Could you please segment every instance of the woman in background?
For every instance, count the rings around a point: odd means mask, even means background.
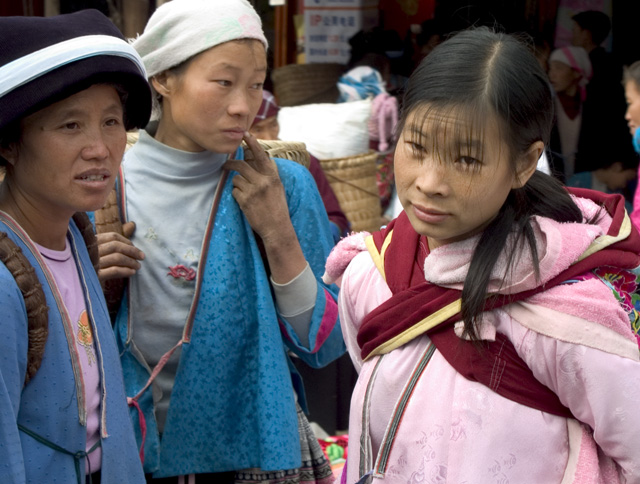
[[[549,78],[555,92],[554,100],[556,117],[551,148],[553,154],[551,161],[555,172],[562,181],[567,181],[575,172],[586,170],[579,163],[580,134],[585,121],[583,117],[586,94],[586,88],[592,73],[591,63],[585,50],[580,47],[569,46],[556,49],[552,52],[549,58]]]

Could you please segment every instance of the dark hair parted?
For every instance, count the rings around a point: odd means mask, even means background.
[[[410,77],[404,97],[399,129],[403,129],[411,113],[427,116],[431,113],[453,113],[473,121],[464,128],[470,131],[466,137],[456,133],[452,134],[462,143],[483,131],[482,124],[493,118],[497,121],[501,138],[509,150],[508,155],[513,171],[517,173],[518,163],[535,142],[541,141],[547,146],[553,121],[552,97],[547,78],[529,47],[517,37],[482,27],[463,31],[440,44],[421,63]],[[583,222],[582,213],[561,184],[546,174],[536,171],[522,188],[512,190],[500,211],[483,232],[473,255],[462,293],[462,314],[466,333],[474,342],[479,340],[477,327],[484,309],[490,278],[496,262],[507,246],[508,238],[513,237],[504,279],[517,261],[517,257],[527,244],[531,252],[537,277],[539,265],[536,241],[530,218],[537,215],[563,222]]]

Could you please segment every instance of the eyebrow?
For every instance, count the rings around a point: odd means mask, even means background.
[[[221,63],[219,66],[224,69],[228,69],[237,71],[242,69],[242,67],[233,64],[225,63]],[[256,72],[266,72],[268,68],[269,67],[265,65],[263,69],[263,67],[259,67],[253,70]]]
[[[482,151],[483,147],[483,143],[478,139],[467,139],[463,141],[460,137],[457,137],[449,142],[454,146],[468,146],[474,151]],[[412,135],[419,139],[428,139],[429,137],[420,129],[415,125],[410,125],[409,129]]]

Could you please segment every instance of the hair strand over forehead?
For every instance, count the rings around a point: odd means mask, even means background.
[[[528,47],[514,36],[494,32],[487,28],[479,28],[461,32],[436,47],[421,63],[410,78],[403,102],[403,110],[398,129],[403,128],[409,114],[419,107],[429,106],[439,110],[455,107],[461,113],[468,113],[468,120],[483,119],[491,115],[495,116],[505,141],[514,156],[523,153],[536,141],[541,140],[547,145],[553,120],[553,111],[551,93],[545,74]]]

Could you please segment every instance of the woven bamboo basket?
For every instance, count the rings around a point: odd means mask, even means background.
[[[310,155],[306,148],[305,142],[298,142],[275,140],[258,140],[259,143],[271,158],[282,158],[294,161],[308,168],[310,163]],[[244,142],[243,147],[246,151],[248,148]]]
[[[310,64],[290,64],[276,68],[272,74],[274,93],[280,107],[320,103],[335,103],[339,97],[340,93],[337,87],[337,82],[346,69],[344,65],[337,63],[312,63]]]
[[[358,155],[341,158],[320,160],[321,166],[340,204],[341,208],[351,225],[351,230],[355,232],[360,231],[367,231],[372,232],[380,229],[381,217],[381,206],[377,184],[377,163],[378,153],[374,151]]]

